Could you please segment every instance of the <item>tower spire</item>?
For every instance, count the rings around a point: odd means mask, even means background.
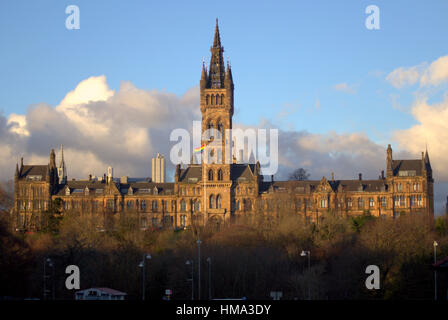
[[[220,35],[219,33],[218,18],[216,18],[216,23],[214,39],[213,47],[216,48],[221,47]]]
[[[224,88],[225,69],[223,57],[224,48],[221,45],[221,43],[218,22],[218,18],[216,21],[216,25],[213,45],[210,50],[212,54],[211,56],[209,72],[209,86],[207,87],[214,88]]]
[[[57,168],[59,184],[63,184],[65,183],[67,179],[67,175],[64,157],[63,150],[63,146],[61,143],[60,148],[60,155],[61,157],[58,169]]]

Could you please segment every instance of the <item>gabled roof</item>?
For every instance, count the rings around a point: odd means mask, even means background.
[[[239,178],[243,178],[246,180],[251,180],[254,178],[255,164],[232,164],[231,167],[231,180],[235,181],[239,179]]]
[[[194,183],[195,183],[202,180],[202,169],[201,165],[189,165],[186,169],[181,169],[179,177],[179,182]]]
[[[316,191],[319,185],[330,185],[331,189],[336,192],[341,187],[344,192],[350,191],[353,192],[361,191],[366,192],[376,192],[386,190],[387,187],[383,180],[325,180],[305,180],[301,181],[297,180],[283,181],[273,181],[275,182],[267,181],[262,183],[260,190],[260,192],[266,192],[271,188],[275,191],[285,189],[291,189],[293,193],[303,194]]]
[[[413,159],[415,160],[392,160],[392,168],[394,176],[397,176],[399,173],[399,171],[415,171],[417,176],[418,175],[422,175],[423,168],[422,167],[423,163],[422,160],[417,160]]]
[[[45,180],[47,173],[48,165],[24,165],[22,168],[21,173],[20,171],[19,179],[24,179],[29,176],[38,176],[38,175],[42,176],[42,179]]]

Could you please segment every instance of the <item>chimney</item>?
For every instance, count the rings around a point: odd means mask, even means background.
[[[384,179],[385,178],[384,174],[384,170],[382,170],[381,173],[381,178]]]
[[[271,175],[271,182],[274,182],[274,175]]]
[[[92,175],[90,173],[89,175],[89,181],[93,180],[92,179]]]
[[[362,173],[359,173],[359,179],[361,182],[362,178]]]

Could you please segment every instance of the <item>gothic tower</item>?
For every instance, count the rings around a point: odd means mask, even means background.
[[[202,132],[201,145],[205,147],[202,153],[202,173],[204,188],[205,207],[210,215],[210,212],[219,213],[230,212],[230,191],[231,183],[230,176],[232,159],[231,144],[226,138],[225,133],[227,129],[232,129],[232,118],[234,110],[234,87],[231,69],[229,62],[225,67],[223,56],[224,48],[221,44],[220,34],[218,24],[218,19],[216,23],[213,45],[210,49],[211,53],[211,57],[208,72],[204,62],[203,63],[200,84],[200,107],[202,115]],[[232,137],[227,137],[230,142]]]

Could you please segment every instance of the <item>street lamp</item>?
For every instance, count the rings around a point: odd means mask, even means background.
[[[212,297],[211,292],[211,259],[209,256],[206,261],[207,261],[209,269],[208,272],[209,277],[208,282],[209,296],[209,300],[211,300],[211,295]]]
[[[198,300],[202,299],[201,298],[201,275],[200,264],[201,266],[200,250],[201,240],[198,238],[197,242],[198,246]]]
[[[143,254],[143,256],[142,260],[138,266],[141,268],[142,268],[142,300],[145,300],[145,283],[146,265],[146,260],[152,259],[151,255],[149,254]]]
[[[191,265],[191,279],[187,279],[190,280],[192,282],[191,289],[191,300],[194,300],[194,264],[193,260],[187,260],[186,263],[186,265]]]
[[[434,299],[437,300],[437,271],[435,268],[434,273],[434,288],[435,286],[434,293]],[[437,261],[437,253],[436,249],[438,245],[438,244],[435,240],[433,244],[434,248],[434,265]]]
[[[44,258],[43,271],[43,299],[46,300],[47,294],[46,284],[48,276],[46,274],[46,266],[48,263],[48,266],[52,268],[52,276],[53,274],[52,285],[53,289],[52,291],[52,295],[53,301],[55,296],[54,291],[54,265],[51,259],[49,258]]]
[[[299,254],[303,257],[308,256],[308,265],[309,277],[311,277],[310,268],[310,251],[308,251],[302,250],[301,254]],[[311,284],[310,283],[309,278],[308,281],[308,300],[311,300],[310,289]]]

